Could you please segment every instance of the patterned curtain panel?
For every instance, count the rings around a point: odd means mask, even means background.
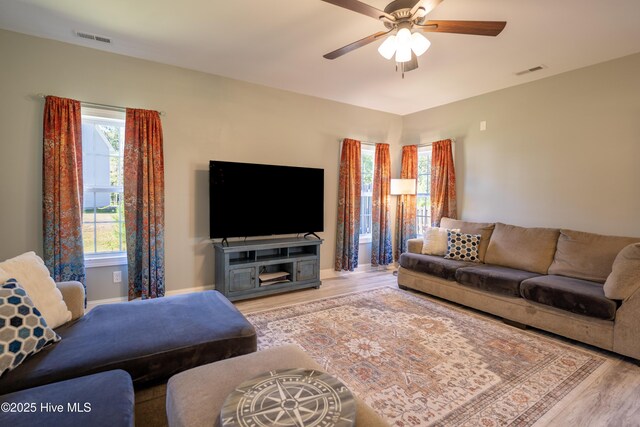
[[[416,237],[416,195],[400,195],[397,205],[396,220],[396,248],[394,256],[395,260],[398,260],[401,254],[405,252],[407,248],[407,240]],[[402,155],[401,174],[400,179],[417,179],[418,171],[418,149],[417,145],[411,145],[409,146],[403,146]],[[404,205],[404,215],[400,214]],[[403,238],[401,240],[401,229]]]
[[[392,246],[390,216],[390,193],[391,171],[390,152],[388,144],[376,144],[372,198],[372,245],[371,264],[374,266],[391,264],[393,262],[392,253]]]
[[[48,96],[45,103],[43,126],[43,224],[44,260],[54,281],[78,281],[85,285],[85,274],[82,232],[83,185],[82,162],[81,117],[80,101]]]
[[[346,270],[353,271],[358,265],[361,195],[361,144],[358,140],[344,139],[342,149],[339,177],[339,186],[335,266],[335,271]]]
[[[160,297],[164,296],[165,290],[164,253],[164,171],[162,127],[158,111],[127,109],[126,114],[124,158],[124,197],[129,286],[129,301],[139,297],[143,299]]]
[[[434,142],[432,148],[431,190],[431,210],[432,226],[438,227],[442,217],[457,218],[456,185],[455,171],[452,150],[452,143],[450,139]]]

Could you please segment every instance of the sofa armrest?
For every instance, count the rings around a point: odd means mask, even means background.
[[[408,239],[407,244],[408,242],[407,251],[411,253],[421,254],[423,243],[423,239],[421,238],[415,238],[413,239]]]
[[[616,317],[614,323],[614,334],[613,351],[632,357],[640,361],[640,333],[637,326],[640,325],[640,289],[637,289],[630,297],[623,301],[616,313]]]
[[[80,282],[74,281],[67,282],[59,282],[55,284],[60,291],[65,303],[72,314],[72,320],[78,319],[84,315],[85,301],[85,291],[83,286]]]

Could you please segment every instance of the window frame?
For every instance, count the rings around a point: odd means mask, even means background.
[[[125,109],[117,110],[110,108],[103,108],[81,105],[81,125],[87,124],[112,126],[116,125],[122,128],[121,137],[124,138],[125,116]],[[97,252],[89,253],[84,252],[85,268],[115,266],[127,264],[127,254],[126,249],[122,251]],[[86,186],[83,181],[83,195],[88,192],[92,192],[95,198],[96,191],[102,193],[106,192],[119,194],[123,199],[124,191],[123,185],[110,186]],[[118,157],[118,173],[120,182],[123,183],[123,170],[124,142],[121,142]],[[94,221],[90,223],[84,221],[84,205],[83,208],[83,220],[82,224],[93,224],[94,228],[101,222],[96,221],[96,213],[94,205]],[[120,224],[124,228],[124,212],[120,211],[118,219],[114,224]],[[84,176],[86,164],[84,160],[85,153],[83,151],[83,174]],[[97,251],[97,243],[94,235],[94,247]],[[107,155],[109,159],[115,156]]]
[[[373,181],[375,174],[375,145],[368,143],[361,143],[361,180],[362,178],[361,187],[361,214],[360,219],[361,221],[359,233],[359,244],[372,242],[372,211]],[[363,164],[362,159],[365,152],[373,157],[372,178],[370,191],[365,192],[364,189]],[[369,233],[360,233],[362,229],[362,222],[365,212],[363,208],[365,197],[369,197],[370,212],[368,216],[370,218]]]
[[[419,192],[421,186],[417,185],[416,190],[417,190],[416,197],[416,236],[423,236],[425,229],[431,225],[430,199],[431,195],[430,193],[431,175],[431,167],[432,145],[420,145],[418,148],[418,164],[420,161],[420,157],[423,156],[428,155],[427,168],[426,173],[420,175],[418,167],[418,183],[420,180],[420,176],[424,176],[427,181],[426,192]],[[419,206],[419,200],[422,198],[426,199],[426,210],[425,215],[420,215]],[[423,227],[420,224],[420,218],[425,218]]]

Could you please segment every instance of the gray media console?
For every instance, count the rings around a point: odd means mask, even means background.
[[[299,238],[282,238],[277,239],[231,242],[227,245],[215,242],[215,288],[232,301],[291,291],[311,287],[319,288],[321,284],[319,273],[320,263],[320,246],[323,240]]]

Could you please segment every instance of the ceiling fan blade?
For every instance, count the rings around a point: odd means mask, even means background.
[[[374,7],[361,2],[356,0],[321,0],[328,3],[362,14],[366,15],[378,20],[382,17],[386,18],[391,21],[395,21],[395,18],[391,15],[385,12]]]
[[[415,25],[414,27],[425,32],[438,32],[488,36],[496,36],[502,32],[507,23],[503,21],[463,21],[441,20],[428,20],[419,25]]]
[[[419,0],[410,11],[410,15],[413,19],[426,16],[430,12],[444,0]]]
[[[324,58],[329,59],[335,59],[358,48],[362,47],[377,40],[392,31],[390,30],[388,31],[383,31],[376,33],[357,41],[347,45],[329,53],[324,55]]]

